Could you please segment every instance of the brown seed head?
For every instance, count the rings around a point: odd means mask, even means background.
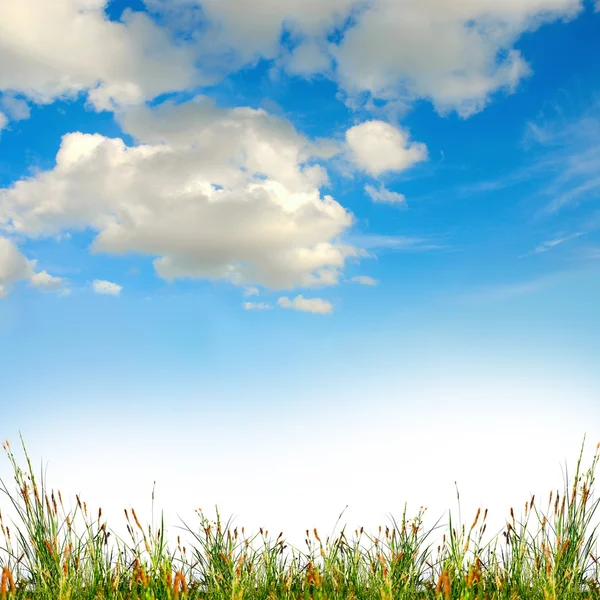
[[[16,593],[16,586],[15,586],[12,574],[9,568],[5,566],[3,569],[2,574],[0,581],[0,597],[4,600],[8,592]]]
[[[135,511],[132,507],[131,510],[131,511],[134,518],[135,522],[139,529],[143,531],[143,529],[141,525],[140,524]]]
[[[436,595],[443,594],[445,600],[450,600],[451,596],[451,588],[450,579],[447,571],[445,569],[440,576],[436,588]]]

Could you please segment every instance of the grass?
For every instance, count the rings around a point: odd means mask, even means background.
[[[380,527],[377,538],[355,529],[356,538],[348,541],[343,530],[335,540],[322,542],[317,530],[306,531],[307,553],[287,545],[282,533],[273,541],[261,527],[262,549],[258,552],[253,543],[259,534],[248,539],[243,528],[230,530],[230,520],[223,526],[217,509],[217,521],[209,521],[199,509],[200,527],[197,533],[188,528],[198,546],[188,551],[178,536],[178,556],[170,553],[165,541],[164,518],[157,532],[142,527],[134,510],[124,510],[131,542],[127,543],[107,529],[100,508],[95,520],[78,496],[74,514],[66,513],[60,491],[48,495],[42,478],[39,487],[22,439],[28,467],[27,473],[17,465],[8,442],[3,446],[13,467],[19,494],[14,499],[2,481],[3,490],[16,510],[22,526],[14,531],[0,519],[0,530],[4,536],[6,560],[1,559],[0,599],[34,600],[159,600],[166,599],[260,600],[380,600],[413,599],[600,600],[599,568],[596,545],[596,526],[590,531],[591,521],[600,500],[593,501],[594,472],[600,456],[598,443],[590,468],[582,475],[580,470],[584,441],[571,487],[567,476],[563,495],[550,493],[545,513],[539,510],[534,497],[525,503],[525,518],[517,520],[512,508],[505,529],[486,544],[482,543],[488,513],[479,510],[469,530],[453,527],[451,515],[441,543],[434,552],[423,544],[434,529],[423,531],[423,509],[412,519],[406,519],[406,506],[400,525],[392,518],[393,527]],[[85,534],[77,536],[74,523],[79,513],[85,524]],[[532,514],[538,523],[534,534],[531,530]],[[370,548],[361,545],[363,535],[370,541]]]

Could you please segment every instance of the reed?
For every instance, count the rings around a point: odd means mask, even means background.
[[[125,512],[130,543],[108,530],[100,507],[95,520],[79,497],[73,514],[65,512],[61,492],[48,494],[44,480],[37,481],[21,436],[28,469],[18,467],[8,441],[3,445],[14,470],[18,493],[14,498],[2,481],[3,490],[17,512],[21,525],[14,531],[0,519],[6,559],[1,558],[0,600],[186,600],[190,599],[233,600],[393,600],[397,599],[466,600],[600,600],[597,528],[590,525],[600,500],[591,500],[595,469],[600,456],[600,443],[597,447],[591,465],[584,474],[581,469],[585,437],[572,483],[566,478],[563,495],[550,493],[545,513],[538,508],[534,496],[524,504],[524,518],[518,520],[512,507],[505,528],[487,544],[482,543],[488,513],[479,509],[468,531],[462,526],[457,530],[450,513],[447,530],[436,552],[424,543],[435,528],[423,532],[423,508],[413,520],[406,517],[406,505],[399,525],[392,517],[392,528],[380,526],[376,538],[357,528],[353,540],[347,540],[344,527],[336,540],[322,539],[316,528],[306,532],[307,553],[287,544],[282,531],[273,542],[263,529],[251,539],[221,519],[217,508],[217,521],[209,521],[199,508],[199,531],[186,527],[198,545],[188,551],[178,536],[178,557],[167,548],[163,517],[157,531],[142,526],[134,509]],[[78,513],[85,523],[85,534],[78,535],[74,526]],[[260,534],[264,546],[259,552],[253,543]],[[364,535],[372,544],[367,547],[361,544]],[[534,532],[531,522],[534,516],[537,526]],[[111,534],[115,543],[108,547]]]

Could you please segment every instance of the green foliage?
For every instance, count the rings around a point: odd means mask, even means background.
[[[79,496],[73,515],[65,513],[61,493],[48,495],[43,480],[38,484],[22,439],[28,470],[24,472],[16,463],[7,441],[4,447],[14,471],[19,493],[14,499],[2,481],[4,490],[23,524],[15,534],[0,520],[7,563],[1,558],[0,600],[340,600],[600,600],[599,568],[596,545],[596,527],[588,531],[600,500],[591,501],[599,444],[588,472],[580,474],[583,444],[571,488],[567,475],[564,494],[550,495],[546,512],[540,512],[532,497],[525,505],[525,520],[517,522],[512,507],[505,531],[483,546],[487,509],[480,521],[480,510],[467,533],[464,526],[454,527],[450,514],[448,531],[434,556],[425,541],[435,528],[423,532],[423,510],[413,519],[406,519],[406,506],[399,526],[393,518],[393,529],[379,527],[377,538],[356,530],[356,539],[349,541],[343,529],[337,539],[322,541],[316,529],[306,532],[307,553],[286,545],[282,532],[273,542],[261,528],[262,548],[260,552],[252,545],[257,536],[246,538],[244,528],[231,530],[230,521],[223,526],[217,509],[217,521],[209,521],[199,509],[200,527],[198,533],[185,526],[199,545],[189,552],[178,543],[179,557],[170,554],[165,541],[164,518],[157,532],[142,527],[134,510],[125,513],[131,545],[114,535],[116,547],[109,550],[107,523],[101,524],[102,510],[94,521]],[[85,522],[85,536],[78,536],[73,525],[79,511]],[[535,514],[538,530],[532,534],[530,521]],[[361,543],[363,535],[372,543],[368,549]]]

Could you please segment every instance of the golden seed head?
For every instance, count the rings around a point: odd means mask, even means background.
[[[131,511],[134,518],[135,522],[139,529],[143,531],[143,529],[141,525],[140,524],[135,511],[132,507],[131,510]]]

